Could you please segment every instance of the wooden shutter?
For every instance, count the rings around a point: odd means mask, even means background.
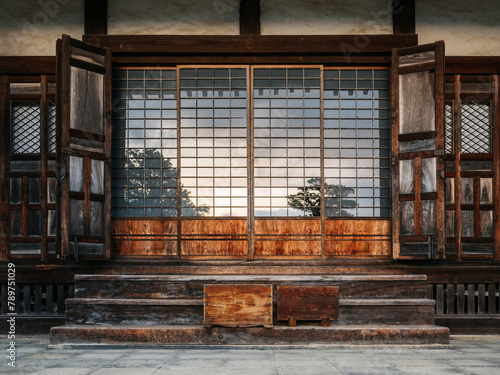
[[[445,165],[444,154],[444,43],[440,41],[432,44],[396,49],[392,52],[392,167],[393,227],[393,258],[443,258],[445,253],[444,213],[444,169]]]
[[[85,258],[110,258],[111,217],[110,210],[111,200],[110,173],[111,141],[110,109],[111,105],[110,91],[111,85],[111,58],[109,50],[98,48],[63,35],[62,39],[57,41],[57,150],[60,184],[59,209],[60,230],[58,239],[63,257]]]

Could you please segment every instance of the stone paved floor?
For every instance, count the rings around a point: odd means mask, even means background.
[[[48,349],[48,335],[16,337],[16,368],[8,366],[9,342],[5,336],[0,337],[0,347],[2,351],[0,358],[0,374],[101,375],[164,375],[171,374],[194,375],[324,375],[340,374],[349,375],[376,375],[417,374],[428,375],[463,374],[492,375],[500,374],[500,336],[474,337],[456,337],[452,339],[453,349],[385,348],[359,348],[339,349],[335,348],[242,350],[198,349]]]

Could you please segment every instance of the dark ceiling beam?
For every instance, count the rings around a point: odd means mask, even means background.
[[[260,14],[260,0],[240,0],[239,17],[240,21],[240,35],[261,35]]]
[[[415,0],[393,0],[392,4],[393,10],[393,34],[415,34],[416,30],[415,11]]]
[[[7,56],[3,57],[0,57],[0,75],[39,75],[44,74],[51,75],[55,74],[56,64],[56,60],[55,56]]]
[[[84,9],[84,34],[107,34],[107,0],[85,0]]]
[[[281,36],[277,35],[255,36],[198,35],[172,35],[168,36],[148,35],[84,35],[84,41],[99,47],[109,47],[112,53],[125,54],[181,54],[190,55],[211,54],[242,55],[265,54],[302,55],[322,55],[335,54],[343,56],[347,59],[352,56],[381,53],[390,53],[393,48],[407,47],[416,45],[417,35],[385,35],[331,35]]]

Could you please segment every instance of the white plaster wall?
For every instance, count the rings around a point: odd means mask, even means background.
[[[4,1],[0,9],[0,55],[6,56],[47,55],[55,55],[56,41],[64,33],[80,40],[84,32],[84,0],[12,0]]]
[[[450,0],[446,1],[426,0],[416,0],[416,30],[419,40],[419,44],[430,43],[440,39],[445,41],[445,52],[447,56],[500,56],[500,0],[494,0]]]
[[[239,0],[140,0],[108,0],[108,34],[122,34],[133,35],[137,34],[154,35],[160,34],[181,35],[185,34],[202,35],[239,35]]]
[[[391,0],[360,0],[356,1],[340,0],[261,0],[261,34],[266,35],[309,35],[340,34],[389,34],[393,33]]]

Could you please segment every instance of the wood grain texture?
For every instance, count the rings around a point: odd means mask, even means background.
[[[181,240],[181,256],[189,258],[194,256],[199,257],[203,256],[210,257],[225,257],[246,258],[248,247],[248,243],[246,239],[241,240],[231,239],[226,240],[214,239],[200,239],[196,240]]]
[[[350,220],[327,220],[325,223],[325,234],[326,238],[325,245],[325,254],[328,256],[391,256],[391,221],[386,219],[368,220]]]
[[[255,235],[278,235],[282,236],[291,235],[321,235],[321,220],[305,220],[295,219],[291,220],[281,219],[255,219]]]
[[[177,248],[177,225],[176,220],[165,220],[143,219],[139,220],[127,219],[116,219],[112,221],[112,238],[111,243],[113,256],[176,256]]]
[[[292,329],[288,327],[275,327],[271,329],[256,327],[238,330],[224,327],[214,327],[209,330],[197,326],[179,327],[172,326],[168,327],[156,326],[145,328],[138,327],[102,326],[91,326],[80,325],[72,326],[52,327],[51,332],[51,345],[68,343],[72,344],[95,343],[125,345],[132,343],[136,345],[278,345],[286,345],[301,344],[308,345],[312,342],[323,344],[341,343],[346,344],[359,344],[363,345],[380,343],[389,344],[449,344],[449,332],[448,328],[431,325],[407,326],[368,326],[364,325],[356,326],[333,326],[329,328],[319,327],[297,327]]]
[[[321,240],[301,240],[291,239],[269,240],[264,240],[256,239],[255,244],[255,258],[268,257],[280,257],[284,256],[293,257],[300,257],[321,256]]]
[[[260,284],[255,285],[239,284],[204,285],[204,309],[203,320],[205,327],[210,326],[217,325],[229,327],[252,327],[262,325],[266,327],[272,327],[273,322],[272,289],[272,285]]]
[[[181,233],[183,236],[192,235],[247,235],[248,231],[247,220],[206,220],[201,219],[193,220],[183,219],[181,222]]]
[[[339,286],[277,286],[277,320],[287,320],[291,318],[298,320],[321,320],[324,318],[331,320],[337,320],[339,311]]]

